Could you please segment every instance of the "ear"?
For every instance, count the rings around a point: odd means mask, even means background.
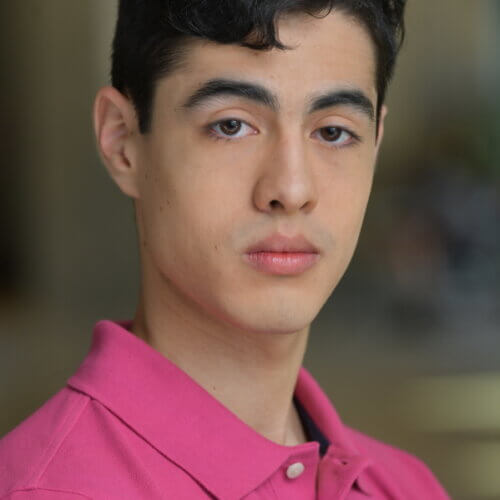
[[[385,117],[387,116],[388,110],[387,106],[385,104],[381,107],[378,127],[378,131],[375,149],[376,159],[378,156],[379,149],[383,139],[384,133],[384,125]]]
[[[96,95],[93,112],[94,126],[99,154],[108,172],[123,193],[135,199],[139,198],[137,154],[139,133],[135,110],[131,101],[113,87],[108,86],[100,89]]]

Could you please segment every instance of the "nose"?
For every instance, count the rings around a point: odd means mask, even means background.
[[[283,138],[271,146],[268,153],[264,155],[258,177],[254,187],[253,200],[255,207],[262,212],[292,214],[300,211],[308,213],[316,206],[318,199],[318,193],[314,179],[312,165],[307,161],[305,149],[301,139],[296,137]]]

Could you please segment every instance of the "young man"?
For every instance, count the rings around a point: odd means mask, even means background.
[[[345,272],[358,239],[383,134],[386,109],[383,103],[403,29],[403,0],[273,1],[225,0],[209,1],[121,0],[114,44],[112,86],[101,89],[96,97],[94,123],[102,160],[121,191],[134,200],[140,245],[142,284],[138,309],[132,321],[102,320],[95,326],[91,351],[66,386],[0,442],[0,499],[289,499],[444,499],[448,497],[427,468],[418,459],[346,427],[309,373],[301,367],[311,323]]]

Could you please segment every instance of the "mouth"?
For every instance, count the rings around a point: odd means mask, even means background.
[[[304,272],[313,266],[320,258],[320,251],[302,235],[298,235],[290,238],[279,234],[274,234],[269,237],[260,241],[248,249],[244,255],[245,260],[256,270],[264,273],[278,275],[296,275]]]

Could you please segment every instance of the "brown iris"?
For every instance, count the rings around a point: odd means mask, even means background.
[[[341,135],[343,131],[343,130],[337,127],[323,127],[320,132],[321,135],[324,140],[332,142],[338,140]]]
[[[233,119],[229,119],[229,120],[222,121],[219,125],[220,129],[224,134],[229,135],[233,135],[237,133],[241,128],[241,122],[238,120]]]

